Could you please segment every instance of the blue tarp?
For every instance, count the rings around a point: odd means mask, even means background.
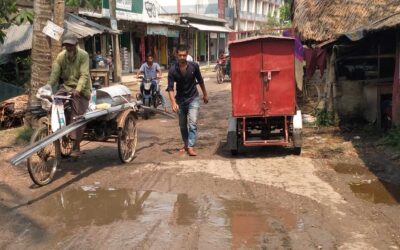
[[[23,94],[25,91],[25,89],[8,83],[2,82],[0,80],[0,102],[16,96]]]

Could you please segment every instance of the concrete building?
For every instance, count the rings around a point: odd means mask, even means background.
[[[263,23],[266,23],[269,17],[279,18],[279,11],[280,7],[284,4],[284,0],[239,0],[240,7],[240,11],[238,13],[236,20],[232,20],[234,24],[235,31],[242,31],[255,30],[260,29]],[[232,2],[232,7],[235,5]],[[235,0],[230,0],[231,2]]]
[[[226,20],[230,28],[236,32],[241,31],[251,31],[260,29],[263,23],[267,22],[269,17],[275,18],[279,19],[279,9],[284,4],[284,0],[184,0],[157,0],[161,7],[160,10],[162,14],[175,13],[190,13],[205,16],[218,18]],[[238,8],[235,7],[239,4]]]

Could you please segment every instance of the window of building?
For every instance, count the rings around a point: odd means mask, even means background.
[[[248,4],[246,3],[250,0],[242,0],[244,1],[240,1],[241,9],[241,11],[247,11],[247,8]]]
[[[260,0],[258,0],[257,3],[257,8],[256,13],[261,15],[263,12],[263,2]]]

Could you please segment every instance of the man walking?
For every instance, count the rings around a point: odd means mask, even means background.
[[[89,75],[89,56],[87,52],[77,47],[78,39],[73,33],[66,33],[63,37],[62,44],[66,49],[59,53],[52,67],[52,70],[48,84],[55,87],[61,85],[59,90],[57,91],[57,95],[66,95],[69,91],[71,94],[71,98],[72,110],[66,114],[67,123],[71,123],[75,117],[82,115],[85,113],[88,107],[91,93],[91,81]],[[81,127],[70,133],[70,137],[73,141],[73,150],[71,156],[80,156],[80,143],[82,139],[84,131],[84,127]]]
[[[195,156],[198,154],[194,151],[197,135],[197,121],[199,112],[200,102],[199,94],[197,88],[198,83],[200,87],[203,95],[203,100],[206,105],[208,102],[208,97],[202,76],[200,70],[199,65],[193,62],[188,62],[187,60],[188,48],[184,45],[179,45],[177,53],[178,63],[171,67],[168,74],[168,85],[167,89],[171,103],[172,108],[174,112],[178,112],[179,116],[179,125],[182,138],[184,145],[180,152],[186,152],[191,156]],[[174,91],[174,83],[176,83],[176,97]]]

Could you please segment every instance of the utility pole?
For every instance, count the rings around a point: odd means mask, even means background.
[[[120,83],[121,82],[122,70],[120,54],[119,41],[119,34],[114,34],[116,35],[112,35],[113,45],[113,53],[114,73],[114,82]],[[110,22],[116,21],[116,0],[109,0],[110,14]]]
[[[235,0],[233,1],[234,7],[234,27],[235,27],[237,32],[240,32],[240,0]],[[240,33],[237,33],[237,35],[236,39],[240,39]]]
[[[180,0],[177,0],[177,14],[179,15],[181,12],[181,4]]]
[[[53,20],[55,24],[61,27],[64,27],[65,9],[65,1],[63,0],[56,0],[54,1],[53,14]],[[52,62],[54,62],[54,61],[61,50],[61,42],[62,44],[61,37],[60,41],[59,41],[52,39],[51,42],[51,52]]]

